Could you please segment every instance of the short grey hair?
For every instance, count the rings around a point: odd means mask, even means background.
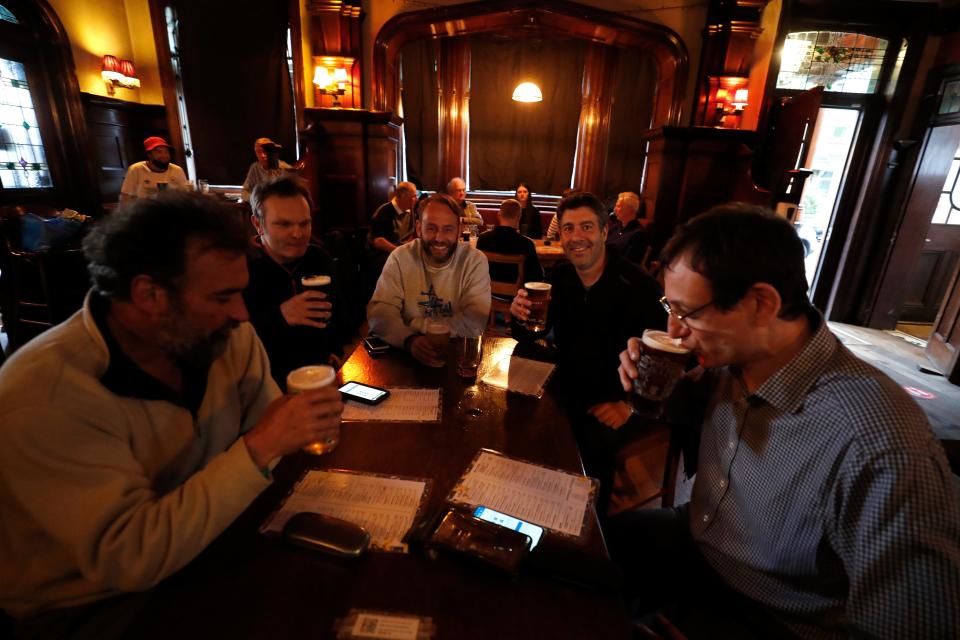
[[[629,205],[635,212],[639,212],[640,205],[640,201],[638,195],[633,192],[623,192],[619,194],[618,199],[622,199],[624,204]]]
[[[396,185],[395,191],[395,197],[398,197],[402,195],[416,195],[417,191],[416,187],[413,183],[409,182],[401,182]]]

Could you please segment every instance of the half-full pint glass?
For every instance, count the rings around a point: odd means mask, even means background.
[[[547,318],[549,305],[551,297],[551,285],[543,282],[528,282],[523,285],[531,304],[529,316],[524,324],[528,330],[536,332],[545,331],[547,326]]]
[[[425,334],[437,353],[439,358],[436,362],[431,364],[431,366],[442,367],[446,364],[450,348],[450,327],[446,323],[434,320],[427,320],[425,327]]]
[[[634,381],[634,392],[632,400],[637,411],[644,416],[658,417],[662,412],[663,404],[672,393],[677,383],[682,376],[690,353],[689,349],[680,345],[679,341],[669,337],[665,331],[644,330],[641,341],[640,357],[636,363],[639,375]]]
[[[326,365],[312,365],[299,368],[289,373],[287,377],[287,393],[293,394],[322,388],[334,383],[337,374],[333,367]],[[334,450],[339,443],[340,437],[340,428],[338,423],[335,433],[327,436],[324,440],[312,443],[304,447],[304,451],[319,455]]]

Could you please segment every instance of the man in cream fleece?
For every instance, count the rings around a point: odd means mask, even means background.
[[[104,599],[126,592],[147,590],[191,561],[271,483],[271,462],[321,437],[338,424],[342,406],[336,388],[283,397],[269,374],[268,358],[249,321],[241,295],[247,283],[247,235],[235,216],[212,199],[196,194],[163,194],[155,200],[139,200],[109,216],[83,243],[93,283],[82,310],[24,346],[0,370],[0,606],[16,619],[17,634],[33,637],[59,637],[78,632],[78,623],[93,637],[108,637],[134,597]]]
[[[427,321],[435,318],[449,325],[453,336],[478,335],[485,328],[491,304],[490,279],[486,257],[467,243],[458,243],[460,232],[460,208],[452,198],[444,194],[434,194],[427,200],[420,220],[415,223],[418,239],[396,248],[389,256],[367,309],[370,330],[392,345],[405,348],[419,361],[430,364],[442,359],[433,349],[424,334]]]

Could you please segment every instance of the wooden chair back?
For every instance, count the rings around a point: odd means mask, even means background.
[[[489,263],[494,264],[511,265],[515,267],[517,275],[515,280],[510,282],[499,281],[491,279],[491,309],[488,321],[488,328],[495,328],[495,313],[499,312],[509,318],[511,301],[515,297],[517,290],[523,286],[524,278],[524,265],[525,257],[521,254],[504,254],[487,251],[483,251]]]

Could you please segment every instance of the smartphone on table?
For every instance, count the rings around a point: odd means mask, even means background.
[[[363,341],[365,348],[372,357],[376,357],[389,351],[390,345],[381,338],[373,334],[369,334]]]
[[[473,515],[478,518],[521,533],[530,537],[531,541],[530,549],[533,550],[537,545],[543,533],[542,527],[516,518],[512,516],[499,512],[484,506],[479,506],[474,510]]]
[[[351,381],[344,384],[338,389],[347,399],[354,400],[361,403],[371,405],[375,405],[380,403],[390,395],[388,390],[373,386]]]

